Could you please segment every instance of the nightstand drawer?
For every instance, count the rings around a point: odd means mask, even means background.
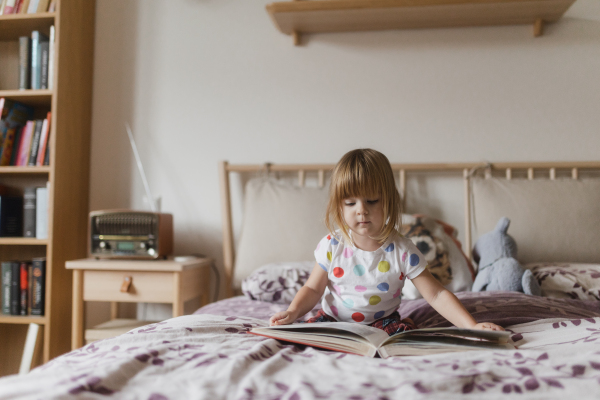
[[[159,303],[169,303],[173,302],[174,296],[174,272],[150,272],[128,271],[106,271],[88,270],[83,272],[83,301],[90,301],[140,302]],[[131,284],[127,292],[122,292],[121,288],[126,277],[132,277]]]

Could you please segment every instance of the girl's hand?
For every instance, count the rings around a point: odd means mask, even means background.
[[[502,327],[493,323],[485,322],[481,322],[483,323],[477,323],[472,329],[486,330],[497,331],[502,331],[506,330]]]
[[[270,326],[281,325],[291,324],[298,318],[297,313],[292,312],[288,311],[279,312],[273,315],[270,319]]]

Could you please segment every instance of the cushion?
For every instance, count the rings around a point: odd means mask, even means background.
[[[517,258],[522,264],[536,262],[561,262],[600,263],[600,216],[600,180],[592,179],[585,180],[561,179],[552,180],[538,179],[533,180],[517,179],[510,180],[493,178],[487,179],[472,179],[473,188],[474,222],[476,233],[482,234],[493,229],[500,217],[505,216],[511,219],[510,235],[516,240],[518,248]]]
[[[404,214],[402,220],[403,225],[401,233],[412,241],[425,257],[428,263],[428,269],[436,279],[452,292],[466,291],[471,289],[474,278],[473,266],[461,250],[460,243],[456,238],[457,230],[446,224],[424,215],[410,215]],[[407,280],[403,288],[402,293],[404,299],[415,299],[423,298],[411,281]]]
[[[557,298],[568,298],[584,300],[600,300],[600,265],[596,264],[542,263],[532,263],[524,265],[524,267],[531,270],[541,287],[542,291],[542,296]]]
[[[272,263],[286,261],[305,261],[314,259],[313,252],[316,245],[327,232],[324,222],[325,212],[328,199],[328,188],[300,187],[270,178],[256,178],[248,181],[245,193],[242,230],[237,251],[234,272],[234,287],[240,287],[242,280],[260,267]]]
[[[241,286],[243,294],[250,299],[285,304],[291,303],[298,290],[305,284],[315,263],[311,261],[303,262],[275,263],[261,267],[243,280]]]

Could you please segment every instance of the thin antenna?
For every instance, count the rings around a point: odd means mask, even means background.
[[[131,129],[128,123],[125,123],[125,125],[129,139],[137,165],[139,171],[141,176],[142,180],[150,205],[152,212],[156,212],[156,207],[154,201],[154,199],[151,194],[149,186],[139,154],[137,148]]]

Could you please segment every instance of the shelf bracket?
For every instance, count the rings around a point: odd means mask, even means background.
[[[538,37],[542,35],[543,33],[544,25],[544,21],[540,18],[534,22],[534,37]]]
[[[300,33],[296,31],[292,32],[293,42],[295,46],[299,46],[300,44]]]

